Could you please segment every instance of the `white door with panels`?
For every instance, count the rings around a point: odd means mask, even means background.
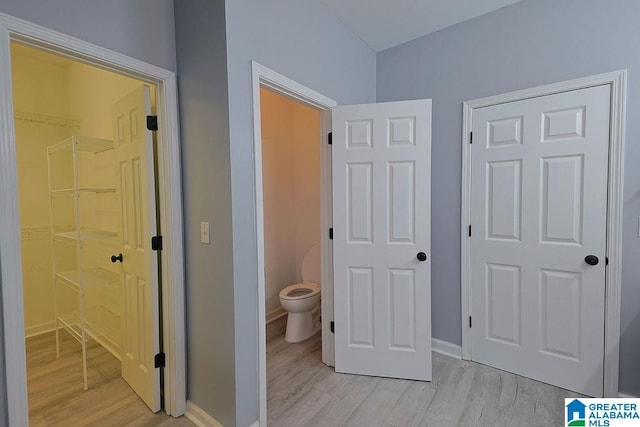
[[[363,105],[343,106],[332,109],[333,140],[332,151],[333,186],[334,314],[335,325],[335,367],[338,372],[430,381],[432,377],[431,360],[430,205],[431,99]]]
[[[158,262],[157,253],[151,249],[151,239],[156,229],[156,211],[153,136],[147,128],[146,117],[151,114],[150,91],[149,86],[142,86],[114,105],[113,109],[114,139],[120,200],[120,233],[122,253],[114,260],[121,263],[121,278],[123,289],[122,328],[122,376],[154,413],[160,410],[160,369],[155,368],[154,357],[159,351]]]
[[[472,360],[591,396],[603,396],[604,323],[608,157],[610,126],[610,86],[604,85],[475,109],[472,116],[471,175],[471,313]]]

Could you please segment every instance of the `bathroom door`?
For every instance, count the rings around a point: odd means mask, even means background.
[[[153,138],[146,126],[146,116],[151,114],[149,86],[142,86],[114,105],[113,110],[114,137],[120,200],[120,220],[119,235],[123,257],[121,267],[121,282],[123,287],[122,326],[122,376],[154,413],[160,410],[160,369],[154,367],[154,357],[159,351],[158,276],[158,258],[151,248],[151,238],[156,229],[156,212]]]
[[[332,154],[333,182],[333,221],[335,364],[336,372],[431,381],[432,376],[431,355],[430,225],[431,100],[409,101],[337,107],[332,110],[333,137]]]

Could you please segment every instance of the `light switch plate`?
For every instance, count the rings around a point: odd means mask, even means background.
[[[209,222],[201,222],[201,243],[205,244],[209,244],[210,242],[210,231]]]

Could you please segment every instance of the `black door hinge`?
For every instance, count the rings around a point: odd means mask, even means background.
[[[470,224],[468,227],[468,236],[472,236],[472,229]]]
[[[330,228],[329,231],[329,239],[332,240],[333,240],[333,228]]]
[[[473,142],[473,132],[470,132],[469,139],[469,143],[472,144]]]
[[[146,115],[146,125],[148,130],[153,131],[157,131],[158,129],[158,121],[157,116],[148,115],[147,117]]]
[[[328,135],[328,145],[332,145],[332,132],[329,132]]]
[[[152,250],[157,251],[163,250],[163,245],[162,236],[153,236],[151,240],[151,246]]]
[[[165,367],[165,353],[159,353],[155,355],[154,360],[154,364],[155,368]]]
[[[605,257],[605,265],[608,265],[609,263],[609,258],[607,257]]]
[[[472,328],[472,318],[473,317],[469,316],[469,328]]]
[[[330,329],[331,333],[335,333],[334,330],[334,321],[331,321],[330,324]]]

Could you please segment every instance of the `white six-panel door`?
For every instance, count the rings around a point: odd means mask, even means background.
[[[471,224],[472,360],[592,396],[601,396],[603,392],[604,313],[606,245],[607,174],[609,137],[610,92],[609,85],[590,88],[477,109],[473,111]],[[598,264],[591,265],[584,260],[589,254],[598,257]]]
[[[431,99],[338,107],[332,110],[333,137],[332,158],[333,177],[335,366],[338,372],[423,380],[431,380],[431,324],[430,259],[418,260],[418,252],[430,257],[430,160],[431,138]]]
[[[122,328],[122,376],[154,413],[160,410],[160,370],[154,367],[154,355],[159,352],[158,279],[157,254],[151,250],[151,238],[156,229],[156,213],[153,144],[152,133],[146,129],[146,116],[151,114],[149,86],[142,86],[114,105],[113,110],[114,138],[120,199],[120,237],[123,256],[121,278],[123,289]]]

